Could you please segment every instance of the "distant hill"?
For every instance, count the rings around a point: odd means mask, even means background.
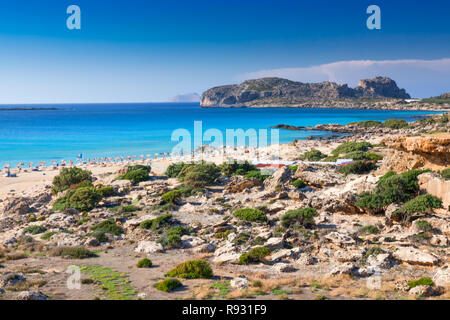
[[[175,96],[170,98],[168,101],[171,102],[200,102],[201,98],[197,93],[187,93],[189,94],[184,94]]]
[[[303,106],[326,105],[345,100],[353,100],[388,99],[409,99],[410,95],[403,89],[399,88],[394,80],[386,77],[378,77],[371,79],[366,79],[360,80],[357,87],[351,88],[346,84],[341,85],[333,82],[309,83],[297,82],[285,79],[272,77],[244,81],[243,83],[235,85],[228,85],[212,88],[203,93],[201,100],[201,106],[206,107],[244,107]]]
[[[421,102],[426,103],[430,103],[442,105],[440,104],[450,104],[450,93],[446,93],[439,95],[439,96],[422,99]]]

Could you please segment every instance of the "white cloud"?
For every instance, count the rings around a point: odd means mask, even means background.
[[[450,92],[450,58],[444,58],[445,59],[429,60],[410,59],[408,60],[364,60],[342,61],[321,65],[299,68],[289,68],[257,71],[257,72],[246,73],[237,77],[238,81],[267,77],[281,77],[296,81],[307,82],[312,82],[331,81],[339,83],[347,83],[352,87],[356,86],[359,79],[370,78],[377,76],[386,76],[395,80],[399,87],[403,88],[414,97],[425,97],[438,95],[445,92]]]

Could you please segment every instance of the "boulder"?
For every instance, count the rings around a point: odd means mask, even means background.
[[[419,296],[426,297],[433,295],[434,292],[432,287],[428,285],[419,285],[409,290],[409,295]]]
[[[8,287],[13,286],[20,282],[24,282],[27,280],[26,279],[22,274],[14,273],[5,273],[7,274],[3,274],[0,279],[0,287]]]
[[[276,171],[273,175],[273,176],[269,178],[264,181],[264,186],[265,190],[272,191],[277,191],[278,188],[287,182],[291,179],[292,172],[290,168],[288,166],[284,166]]]
[[[435,196],[442,199],[442,203],[444,208],[450,208],[450,180],[446,180],[442,178],[439,174],[435,173],[425,173],[418,176],[418,182],[420,190],[424,192]]]
[[[232,288],[241,289],[246,289],[249,285],[249,280],[245,277],[242,276],[235,278],[230,281],[230,285]]]
[[[147,253],[145,254],[153,253],[157,253],[164,252],[164,249],[162,245],[161,244],[154,241],[151,241],[145,240],[140,242],[135,250],[135,252],[140,253]]]
[[[269,238],[264,245],[264,246],[268,248],[272,251],[272,250],[279,249],[283,248],[284,244],[284,241],[282,237],[272,237],[274,238]]]
[[[41,300],[39,301],[47,300],[47,296],[44,294],[40,292],[27,291],[23,291],[19,293],[16,298],[18,300]]]
[[[436,271],[432,278],[432,279],[437,286],[441,286],[444,287],[450,284],[450,269],[449,265],[446,265]]]
[[[437,257],[432,254],[424,252],[413,247],[403,247],[396,250],[393,254],[394,258],[400,261],[415,265],[422,265],[431,266],[436,264],[440,261]]]
[[[345,246],[354,244],[357,242],[348,234],[340,233],[335,231],[326,235],[325,238],[326,239],[337,245],[341,247],[345,247]]]
[[[347,274],[351,274],[356,272],[357,268],[354,263],[349,262],[339,265],[337,265],[330,273],[330,275]]]
[[[296,270],[296,269],[292,264],[288,263],[277,263],[272,266],[272,267],[275,271],[280,272],[285,272],[283,273],[291,272],[295,272]]]

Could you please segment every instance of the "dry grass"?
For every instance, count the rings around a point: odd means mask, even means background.
[[[11,286],[5,287],[6,290],[11,291],[26,291],[30,289],[31,288],[39,288],[47,284],[47,281],[45,280],[38,280],[30,281],[32,280],[28,281],[22,281],[17,283],[13,286]]]

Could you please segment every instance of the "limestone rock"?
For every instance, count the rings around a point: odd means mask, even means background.
[[[432,254],[424,252],[413,247],[402,247],[393,253],[394,258],[399,260],[410,264],[425,265],[429,265],[429,266],[437,264],[440,260]]]
[[[151,241],[145,240],[140,242],[135,250],[135,252],[142,253],[153,253],[164,252],[164,249],[162,245],[154,241]]]
[[[47,296],[44,294],[40,292],[27,291],[23,291],[19,293],[16,298],[18,300],[47,300]]]

